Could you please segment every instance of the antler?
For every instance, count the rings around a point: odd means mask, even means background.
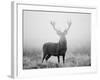
[[[62,32],[56,29],[55,26],[56,23],[53,21],[51,21],[51,25],[52,25],[54,30],[56,31],[59,36]]]
[[[71,25],[72,24],[71,19],[68,21],[67,22],[69,29]]]
[[[51,21],[51,25],[52,25],[54,29],[56,29],[55,26],[55,22]]]
[[[72,23],[70,18],[69,22],[67,19],[67,22],[68,28],[64,30],[65,35],[66,34],[70,28],[70,27]]]

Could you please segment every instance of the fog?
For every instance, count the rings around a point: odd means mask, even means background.
[[[67,20],[71,19],[72,23],[72,24],[67,35],[66,36],[68,48],[69,51],[74,50],[78,48],[84,48],[82,47],[89,48],[90,48],[91,38],[91,34],[90,36],[91,30],[91,24],[90,26],[91,22],[91,16],[90,14],[76,13],[68,13],[54,12],[38,11],[24,11],[23,20],[24,20],[23,23],[23,47],[26,49],[31,49],[35,48],[42,49],[43,44],[47,42],[57,42],[59,41],[59,37],[54,30],[51,24],[50,25],[50,21],[55,21],[56,23],[56,28],[62,31],[66,28],[68,27],[67,22]]]

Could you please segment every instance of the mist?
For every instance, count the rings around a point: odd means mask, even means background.
[[[83,13],[79,13],[61,12],[56,12],[48,11],[50,12],[44,11],[32,11],[26,10],[24,11],[23,12],[23,47],[23,69],[32,69],[47,68],[68,67],[72,67],[77,66],[75,67],[84,66],[91,66],[91,14]],[[57,64],[57,57],[53,56],[51,56],[45,65],[45,62],[41,63],[41,62],[43,58],[43,44],[48,43],[46,42],[51,42],[55,43],[59,42],[59,37],[53,27],[50,23],[52,21],[53,21],[57,24],[55,25],[56,29],[57,29],[63,32],[64,30],[68,28],[67,21],[70,20],[71,20],[72,24],[67,34],[66,33],[67,46],[67,50],[65,53],[65,64],[62,64],[62,60],[61,59],[61,64]]]
[[[91,34],[90,36],[91,30],[90,26],[91,22],[91,16],[90,14],[78,13],[66,13],[54,12],[38,11],[24,11],[24,15],[23,36],[23,47],[26,49],[30,49],[37,48],[42,49],[43,44],[47,42],[55,42],[55,43],[59,41],[59,36],[58,36],[50,23],[50,21],[55,21],[56,23],[56,28],[60,30],[61,31],[62,31],[67,28],[68,28],[67,21],[69,19],[71,19],[72,23],[71,28],[69,30],[68,34],[66,36],[68,49],[71,51],[72,49],[72,51],[78,48],[85,47],[85,48],[89,48],[90,47],[91,39],[90,41],[91,37]]]

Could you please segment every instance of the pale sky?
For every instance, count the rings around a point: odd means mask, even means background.
[[[85,46],[89,47],[90,45],[91,39],[90,41],[91,37],[91,15],[89,14],[72,13],[65,13],[55,12],[51,12],[35,11],[24,11],[24,23],[23,27],[24,35],[23,34],[24,38],[23,40],[24,42],[24,48],[33,48],[35,47],[40,49],[41,47],[42,49],[43,44],[47,42],[57,42],[59,41],[59,37],[54,30],[51,24],[50,23],[51,20],[56,22],[56,28],[62,31],[66,28],[68,27],[67,24],[67,19],[68,21],[71,17],[72,24],[67,35],[66,36],[68,48],[72,49]]]

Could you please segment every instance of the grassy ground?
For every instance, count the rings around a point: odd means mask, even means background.
[[[90,55],[89,55],[85,53],[84,54],[78,53],[73,53],[75,52],[71,53],[71,52],[66,53],[66,57],[65,62],[63,65],[62,58],[60,58],[60,62],[61,61],[58,65],[57,58],[58,57],[52,57],[54,56],[50,57],[50,59],[46,62],[45,60],[42,64],[42,55],[41,51],[37,50],[35,50],[31,52],[24,52],[23,57],[23,69],[32,69],[47,68],[57,68],[61,67],[59,68],[64,67],[78,67],[82,66],[80,67],[85,66],[90,66],[91,64],[91,60]]]

